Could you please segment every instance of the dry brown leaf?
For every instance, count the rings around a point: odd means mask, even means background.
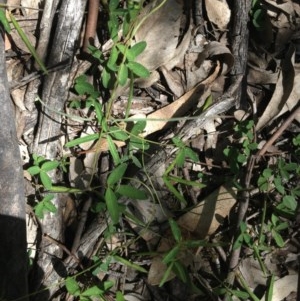
[[[294,59],[294,55],[295,49],[291,45],[285,57],[282,61],[281,67],[282,67],[275,90],[269,103],[266,109],[263,114],[258,121],[256,128],[257,131],[261,130],[264,127],[270,122],[276,118],[286,103],[291,94],[292,90],[293,90],[295,73],[293,63]]]
[[[292,1],[282,1],[278,2],[273,0],[264,0],[273,7],[277,8],[284,12],[288,15],[293,15],[294,11],[294,9]]]
[[[148,115],[147,118],[148,119],[146,127],[143,134],[144,137],[149,135],[155,132],[163,129],[169,124],[168,119],[175,117],[182,116],[198,102],[199,102],[200,98],[214,81],[217,77],[220,69],[220,65],[218,64],[214,71],[214,72],[211,76],[191,90],[186,93],[181,97],[172,103]]]
[[[20,2],[21,6],[25,8],[26,15],[31,15],[36,13],[37,11],[41,6],[42,0],[21,0]]]
[[[211,72],[214,63],[212,62],[216,60],[220,61],[221,66],[222,74],[225,74],[232,68],[234,60],[233,56],[228,48],[221,43],[214,41],[206,45],[201,53],[194,52],[192,53],[190,52],[185,55],[185,71],[186,73],[187,89],[190,89],[196,85],[200,81],[207,77]]]
[[[205,0],[205,5],[208,17],[211,22],[217,25],[219,29],[224,30],[226,29],[230,20],[231,14],[231,12],[227,3],[225,0]]]
[[[164,5],[149,17],[146,20],[139,29],[136,34],[136,41],[146,41],[147,46],[144,52],[138,56],[137,61],[152,71],[167,63],[174,58],[180,35],[180,31],[181,19],[183,11],[183,0],[168,0]],[[154,7],[157,1],[154,1],[154,4],[150,4],[145,8],[145,12],[151,10],[148,6]]]
[[[224,185],[217,189],[203,200],[200,204],[179,218],[177,222],[179,226],[195,234],[200,238],[204,238],[209,235],[213,234],[219,226],[223,223],[224,219],[228,216],[230,211],[236,202],[236,189],[232,187],[228,187]]]
[[[283,300],[289,295],[293,292],[297,292],[298,276],[299,275],[288,275],[284,277],[275,281],[274,283],[273,292],[271,299],[273,301],[279,301]],[[266,296],[264,294],[264,297],[260,300],[266,300]]]
[[[148,70],[153,71],[163,66],[169,71],[177,65],[183,65],[184,56],[190,44],[192,27],[190,27],[181,40],[181,29],[183,13],[183,0],[168,0],[163,6],[146,19],[135,35],[136,42],[145,41],[147,44],[145,51],[137,57],[137,62],[145,66]],[[152,85],[154,81],[158,81],[156,77],[153,81],[151,75],[150,79],[139,79],[136,81],[140,86],[145,87]],[[158,3],[155,1],[144,8],[144,14],[142,11],[142,16]],[[182,95],[182,92],[176,87],[175,95]],[[171,86],[170,89],[175,88]]]
[[[162,279],[163,276],[167,269],[167,266],[162,262],[163,256],[155,256],[152,260],[150,268],[148,274],[148,283],[151,285],[158,285]],[[165,253],[169,251],[172,248],[173,244],[168,240],[164,238],[161,240],[157,250],[157,252]],[[175,275],[172,271],[167,279],[167,281],[169,281],[175,277]]]

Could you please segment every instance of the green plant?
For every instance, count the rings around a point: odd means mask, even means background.
[[[247,120],[243,121],[234,126],[234,130],[236,137],[241,143],[237,146],[234,145],[226,147],[223,152],[226,157],[227,157],[230,168],[233,173],[236,174],[240,171],[241,167],[246,163],[250,156],[253,151],[257,149],[257,144],[254,140],[254,132],[253,134],[254,120]]]
[[[265,30],[266,27],[268,22],[270,22],[269,17],[265,8],[262,6],[261,1],[262,0],[252,0],[250,14],[251,20],[254,27],[257,31],[261,31]]]
[[[259,188],[263,192],[270,192],[275,188],[277,193],[281,195],[280,202],[276,205],[275,210],[279,215],[284,216],[291,218],[294,217],[297,206],[297,199],[300,195],[300,190],[298,186],[292,187],[289,185],[289,181],[294,177],[300,175],[300,169],[298,164],[293,162],[287,163],[283,158],[278,158],[277,164],[271,168],[266,168],[258,179],[257,183]]]
[[[53,186],[50,178],[48,174],[48,172],[54,171],[54,170],[60,166],[62,166],[60,162],[56,160],[46,160],[45,157],[36,155],[37,154],[33,154],[32,159],[33,157],[33,166],[29,167],[27,170],[31,176],[36,176],[38,175],[40,180],[42,184],[46,190],[51,190],[52,186]]]
[[[178,225],[174,219],[170,218],[169,223],[172,234],[175,241],[175,245],[163,256],[162,262],[168,267],[162,278],[160,282],[159,286],[163,286],[169,277],[171,272],[175,273],[178,278],[185,283],[189,282],[189,276],[187,271],[182,261],[182,255],[186,256],[186,252],[194,248],[206,246],[204,247],[212,247],[218,245],[216,244],[209,243],[205,240],[184,240],[180,229]]]
[[[99,285],[95,285],[91,287],[85,289],[81,288],[78,282],[72,277],[67,277],[65,281],[65,285],[67,290],[69,294],[75,297],[79,298],[80,301],[91,301],[95,299],[93,298],[100,298],[101,300],[105,300],[104,296],[107,291],[113,286],[113,282],[109,281],[104,281],[101,286]]]
[[[192,149],[187,146],[177,137],[172,137],[172,141],[176,146],[178,148],[176,153],[175,158],[166,170],[163,175],[163,180],[165,184],[168,189],[177,199],[185,204],[187,203],[182,193],[176,187],[176,185],[192,186],[196,186],[199,188],[204,188],[206,184],[200,183],[197,181],[193,181],[182,179],[181,177],[170,175],[173,170],[182,168],[187,159],[191,159],[194,163],[199,161],[198,156]]]

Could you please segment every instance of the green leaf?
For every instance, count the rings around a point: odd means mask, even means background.
[[[113,223],[113,224],[117,224],[119,221],[120,216],[119,205],[117,201],[117,198],[115,194],[111,188],[109,187],[108,187],[105,193],[105,199],[107,208]]]
[[[83,193],[83,190],[77,188],[73,188],[62,186],[55,186],[51,185],[53,186],[49,189],[50,192],[61,193]]]
[[[100,134],[98,133],[94,133],[96,134],[93,134],[86,136],[75,139],[70,141],[65,144],[65,147],[73,147],[77,145],[79,145],[83,143],[99,139],[100,138]]]
[[[104,68],[101,75],[101,81],[105,89],[109,88],[112,77],[110,72],[109,72],[107,68]]]
[[[46,202],[51,201],[54,197],[54,195],[52,194],[47,194],[42,200],[42,202]]]
[[[174,194],[175,197],[184,204],[186,204],[187,203],[185,199],[176,189],[171,183],[169,180],[168,176],[163,176],[163,180],[169,191]]]
[[[184,142],[178,137],[176,136],[172,138],[172,142],[179,148],[184,148],[185,146]]]
[[[199,160],[198,154],[190,148],[188,147],[186,147],[184,148],[185,152],[185,156],[190,158],[193,162],[198,162]]]
[[[176,256],[177,256],[180,250],[180,247],[181,246],[177,245],[174,247],[163,257],[162,262],[166,264],[167,264],[171,262],[176,260]]]
[[[266,297],[266,301],[272,301],[273,297],[273,291],[275,279],[275,275],[273,274],[272,273],[271,277],[268,282],[267,287]]]
[[[269,189],[270,183],[269,185],[268,179],[263,176],[260,176],[258,179],[257,184],[260,191],[268,191]]]
[[[141,137],[141,138],[133,136],[130,137],[130,142],[129,144],[131,149],[136,149],[145,150],[149,149],[150,145],[149,144],[145,139]]]
[[[112,139],[110,135],[107,135],[106,140],[107,138],[108,146],[109,150],[111,155],[113,159],[114,164],[117,165],[121,162],[119,154],[117,148]]]
[[[177,177],[173,176],[169,176],[169,180],[172,181],[177,182],[175,183],[180,183],[185,185],[190,186],[201,188],[207,187],[206,186],[206,185],[202,183],[200,183],[196,181],[187,180]]]
[[[273,174],[273,173],[272,169],[268,168],[266,168],[265,170],[264,168],[263,175],[265,178],[270,178]]]
[[[147,193],[146,195],[145,191],[141,190],[129,185],[120,185],[117,190],[116,192],[123,196],[125,196],[132,199],[140,200],[144,200],[148,198]]]
[[[282,237],[276,230],[272,229],[272,236],[274,239],[278,247],[282,248],[282,246],[283,248],[285,244],[283,239]]]
[[[172,269],[176,275],[180,278],[183,283],[187,283],[189,276],[188,278],[188,274],[185,268],[181,263],[182,262],[176,261],[175,260],[173,267],[173,269]]]
[[[173,268],[174,262],[172,262],[168,267],[161,280],[159,284],[159,287],[161,287],[166,283],[164,282],[168,281],[170,275]]]
[[[249,298],[249,294],[246,292],[245,292],[238,290],[231,290],[232,294],[237,297],[243,299],[247,299]]]
[[[8,15],[9,14],[10,19],[12,22],[19,35],[26,46],[31,54],[34,58],[36,62],[40,67],[44,74],[48,74],[48,72],[44,64],[38,55],[28,38],[12,14],[9,11]]]
[[[89,51],[93,57],[97,59],[100,63],[103,63],[104,59],[103,58],[103,53],[96,47],[92,45],[89,45],[88,48]]]
[[[57,212],[57,209],[53,203],[49,200],[45,200],[43,201],[44,207],[47,211],[54,213]]]
[[[98,101],[97,99],[93,99],[93,105],[95,109],[97,118],[99,124],[101,124],[103,117],[102,106]]]
[[[44,206],[43,202],[39,202],[38,204],[34,206],[34,210],[35,214],[38,218],[43,219],[44,215]]]
[[[250,143],[248,146],[249,149],[252,150],[257,150],[258,144],[256,143]]]
[[[46,172],[56,169],[59,165],[60,164],[59,162],[55,160],[56,161],[46,161],[46,162],[42,164],[41,169],[42,170]]]
[[[233,245],[233,250],[235,250],[241,248],[242,244],[243,244],[244,238],[243,234],[240,234],[236,240]]]
[[[285,189],[283,185],[282,186],[282,181],[281,177],[277,176],[274,179],[274,183],[275,187],[280,194],[284,195],[285,193]]]
[[[109,10],[112,11],[116,9],[119,5],[119,0],[110,0],[108,1],[109,5]]]
[[[50,190],[52,187],[52,182],[50,178],[46,172],[42,170],[41,170],[40,174],[40,178],[42,183],[46,190]]]
[[[30,173],[29,174],[33,176],[39,174],[40,172],[40,167],[38,166],[32,166],[30,167],[26,170]]]
[[[142,168],[142,165],[138,158],[136,156],[132,155],[131,159],[132,159],[133,164],[137,166],[138,168]]]
[[[116,46],[123,55],[125,55],[126,51],[127,51],[127,47],[124,45],[120,43],[117,43]]]
[[[83,95],[91,95],[95,97],[97,97],[99,93],[94,89],[93,85],[88,82],[87,81],[87,77],[85,76],[81,76],[75,80],[75,83],[74,88],[77,93],[82,96]]]
[[[150,76],[150,74],[149,70],[142,65],[136,62],[131,61],[127,63],[127,67],[137,76],[141,78],[146,78]]]
[[[116,293],[116,301],[126,301],[126,300],[123,295],[122,292],[118,291]]]
[[[298,164],[297,163],[293,163],[294,162],[290,163],[286,163],[284,166],[284,170],[289,171],[294,171],[298,168]]]
[[[240,163],[245,163],[247,161],[247,157],[243,154],[239,154],[237,158],[237,161]]]
[[[220,244],[221,243],[217,244],[211,244],[209,243],[205,240],[188,240],[184,242],[184,245],[189,248],[204,247],[202,246],[206,247],[210,247],[219,246]]]
[[[286,196],[284,196],[282,200],[283,204],[289,209],[293,211],[295,211],[297,207],[297,201],[296,201],[294,196],[288,195]]]
[[[118,74],[118,81],[121,86],[124,86],[126,84],[128,77],[128,69],[126,65],[125,64],[121,64]]]
[[[89,288],[80,294],[82,295],[80,296],[93,297],[99,297],[105,292],[96,286],[93,286]]]
[[[173,236],[176,241],[176,242],[180,242],[182,239],[181,231],[180,230],[177,223],[173,220],[175,219],[170,218],[168,221],[170,225]]]
[[[109,175],[107,180],[107,184],[110,186],[112,186],[120,181],[124,175],[128,165],[127,163],[123,163],[121,164],[112,170],[112,171]]]
[[[119,55],[119,51],[116,46],[113,46],[111,52],[110,51],[110,56],[107,63],[107,68],[112,71],[115,72],[118,70],[116,63],[118,59]]]
[[[128,50],[126,54],[127,58],[131,61],[135,60],[136,57],[144,51],[147,45],[148,44],[144,41],[140,41],[142,42],[139,42],[134,45],[129,49]]]
[[[1,22],[4,29],[7,33],[10,33],[11,29],[8,21],[6,17],[5,12],[3,9],[0,9],[0,22]]]
[[[182,167],[184,166],[185,160],[185,153],[184,149],[180,149],[177,153],[175,160],[176,165],[181,168]]]
[[[65,285],[68,292],[69,293],[72,295],[77,296],[80,294],[80,288],[75,279],[70,277],[66,277],[68,278],[65,281]]]
[[[109,133],[113,138],[117,140],[124,141],[128,139],[129,137],[127,133],[123,130],[120,128],[116,126],[111,126],[109,129]]]
[[[105,281],[103,284],[104,291],[106,291],[113,287],[115,283],[112,281]]]
[[[131,268],[144,273],[148,273],[148,271],[141,266],[133,263],[122,257],[116,255],[112,257],[116,260],[116,261],[121,263]]]
[[[135,123],[134,124],[130,132],[131,134],[136,136],[141,133],[142,133],[146,126],[146,120],[140,120]]]

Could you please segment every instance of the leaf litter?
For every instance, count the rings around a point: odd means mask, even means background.
[[[149,271],[146,283],[140,280],[138,272],[134,273],[133,268],[114,261],[109,267],[119,275],[104,273],[105,277],[114,280],[130,299],[149,300],[152,293],[171,298],[176,295],[176,288],[170,284],[160,289],[154,286],[159,284],[167,269],[162,260],[164,254],[176,246],[168,225],[168,218],[176,218],[184,240],[203,240],[216,243],[212,248],[191,247],[177,255],[192,284],[197,287],[194,291],[189,287],[188,300],[205,300],[205,293],[213,299],[222,298],[220,278],[225,280],[229,256],[232,250],[233,239],[239,230],[235,228],[237,206],[241,196],[235,192],[240,183],[233,182],[232,167],[222,152],[228,145],[245,143],[245,136],[239,136],[234,128],[246,118],[255,120],[255,128],[249,129],[248,134],[252,131],[260,145],[264,143],[277,131],[291,113],[299,109],[300,7],[297,1],[288,0],[281,2],[267,0],[251,8],[249,25],[250,31],[246,80],[246,94],[248,106],[223,111],[207,120],[187,142],[200,158],[199,162],[185,161],[184,170],[180,168],[172,170],[173,187],[187,200],[186,204],[180,203],[168,190],[163,180],[164,172],[175,157],[157,158],[162,161],[151,177],[156,180],[152,187],[156,197],[138,201],[127,199],[122,200],[127,209],[124,213],[128,219],[120,232],[131,231],[137,241],[120,234],[115,236],[115,243],[103,242],[113,251],[125,245],[127,259],[141,263],[148,260],[144,265]],[[225,1],[204,1],[202,11],[194,11],[181,0],[168,0],[164,6],[145,21],[136,34],[136,42],[147,41],[147,48],[137,60],[153,73],[150,79],[136,81],[134,95],[133,112],[129,115],[135,123],[143,115],[149,120],[142,135],[163,143],[174,137],[187,122],[184,118],[195,118],[202,109],[209,111],[214,107],[205,103],[211,95],[213,103],[225,94],[235,58],[231,52],[230,20],[235,17],[232,6]],[[278,174],[270,174],[275,181],[270,194],[258,191],[254,184],[259,179],[262,184],[264,168],[278,166],[281,157],[288,161],[296,160],[290,152],[292,140],[299,132],[300,113],[298,112],[285,131],[269,148],[269,152],[255,168],[251,190],[251,199],[248,211],[248,225],[239,266],[239,273],[247,282],[248,288],[239,280],[239,291],[258,291],[259,299],[264,300],[268,292],[268,276],[273,273],[276,277],[273,287],[272,300],[282,300],[296,291],[297,259],[288,260],[290,255],[299,253],[299,234],[294,226],[295,216],[280,216],[280,222],[285,222],[290,226],[281,232],[285,243],[280,249],[272,239],[276,225],[261,219],[262,204],[268,201],[266,215],[272,215],[272,209],[280,205]],[[109,147],[106,139],[102,139],[96,146],[88,142],[76,150],[85,156],[73,156],[70,152],[69,182],[76,187],[86,187],[91,179],[95,160],[100,160],[98,166],[98,185],[104,187],[113,164],[106,152]],[[24,91],[19,87],[12,95],[15,104],[17,116],[22,116],[17,125],[20,141],[29,148],[22,148],[23,158],[29,159],[31,122],[21,122],[25,115],[31,113],[24,99]],[[67,134],[70,139],[98,132],[94,124],[87,125],[82,121],[75,121],[67,125]],[[7,60],[9,82],[18,81],[26,74],[25,65],[17,56]],[[128,94],[128,86],[119,90],[113,109],[116,118],[124,118],[124,109],[118,107],[118,101]],[[32,28],[36,27],[36,21],[21,11],[14,11],[29,25],[22,30],[33,39]],[[64,205],[68,214],[77,216],[81,209],[71,194]],[[165,279],[184,291],[188,285],[182,281],[179,285],[174,279],[184,275],[177,270],[177,274],[171,273]],[[187,181],[204,182],[206,187],[183,185],[175,181],[179,177]],[[66,108],[70,112],[90,118],[94,117],[88,109],[73,110]],[[280,171],[286,182],[299,183],[299,174],[289,179],[282,167]],[[28,53],[12,33],[11,37],[15,44],[9,47]],[[255,236],[259,231],[262,249],[255,253]],[[145,250],[160,254],[153,258],[138,254]],[[202,13],[203,23],[196,24],[192,15]],[[89,234],[95,244],[103,230],[96,234]],[[68,228],[77,226],[76,219],[72,218]],[[174,117],[184,117],[178,122],[167,122]],[[110,49],[112,41],[108,41],[101,48]],[[244,154],[237,151],[231,155],[241,158]],[[237,109],[242,113],[239,119],[234,118]],[[241,159],[240,170],[247,171]],[[116,146],[121,147],[126,143],[118,141]],[[266,275],[259,264],[265,265]],[[77,97],[70,92],[70,100]],[[150,3],[143,10],[149,11]],[[25,6],[22,1],[18,5]]]

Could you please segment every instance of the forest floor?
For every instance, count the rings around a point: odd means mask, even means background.
[[[33,300],[273,300],[296,300],[299,268],[300,126],[300,6],[297,0],[276,1],[272,0],[234,1],[217,0],[193,1],[174,0],[160,1],[103,1],[98,9],[98,1],[88,1],[92,9],[85,15],[85,1],[75,1],[69,5],[45,4],[44,9],[38,10],[38,1],[21,1],[18,8],[11,8],[11,15],[23,33],[15,25],[7,36],[6,54],[11,96],[15,106],[17,133],[23,161],[27,203],[28,248],[30,260],[29,285]],[[28,50],[27,38],[36,49]]]

